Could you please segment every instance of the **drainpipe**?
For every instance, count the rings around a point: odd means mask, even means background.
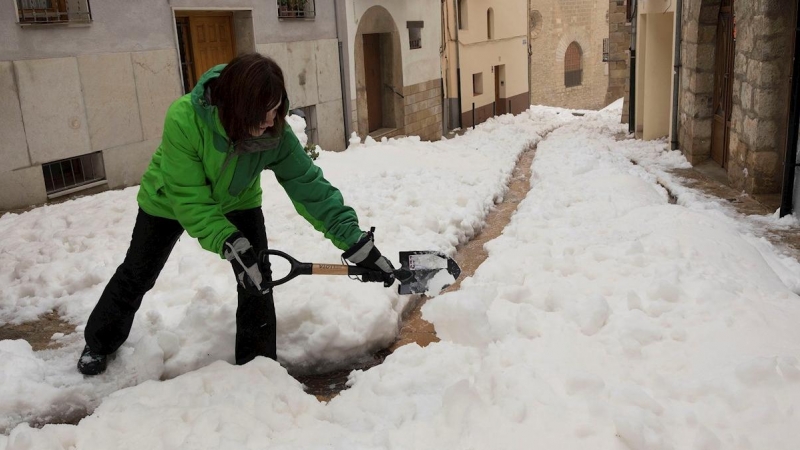
[[[342,96],[343,119],[344,131],[344,148],[347,149],[349,142],[349,136],[352,129],[351,118],[351,112],[348,106],[350,98],[348,89],[348,83],[346,83],[346,74],[343,42],[341,35],[338,10],[339,4],[338,0],[333,0],[334,13],[335,21],[338,51],[340,71],[340,80]]]
[[[631,0],[633,4],[631,23],[630,67],[629,84],[629,133],[634,134],[636,130],[636,126],[635,122],[636,118],[636,54],[637,32],[637,21],[638,5],[637,0]]]
[[[532,84],[530,70],[532,62],[532,58],[531,25],[530,21],[531,19],[531,0],[528,0],[527,3],[527,21],[528,25],[527,30],[527,46],[528,60],[527,69],[528,93],[528,97],[526,110],[530,109],[532,88]]]
[[[671,135],[671,149],[675,150],[679,148],[678,129],[678,107],[680,80],[680,73],[682,65],[681,60],[682,26],[682,10],[683,0],[677,0],[675,20],[676,25],[674,51],[673,84],[672,114]]]
[[[793,213],[793,198],[795,186],[794,185],[798,167],[800,166],[797,161],[798,141],[798,123],[800,120],[800,9],[796,13],[795,44],[795,50],[794,54],[791,98],[788,129],[788,138],[784,166],[783,191],[780,212],[781,217]]]
[[[459,18],[460,12],[458,2],[458,0],[453,0],[454,6],[456,27],[455,25],[456,35],[456,60],[457,82],[457,88],[458,106],[457,110],[458,118],[458,127],[463,128],[462,119],[462,110],[461,108],[462,98],[460,60],[460,50],[459,29],[460,25]]]

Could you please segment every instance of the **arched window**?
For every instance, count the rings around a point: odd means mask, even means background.
[[[495,35],[494,24],[494,15],[493,10],[494,9],[490,8],[487,11],[487,39],[489,40],[493,39]]]
[[[458,0],[458,12],[457,10],[458,18],[457,16],[458,22],[458,28],[461,30],[466,30],[467,28],[468,11],[467,0]]]
[[[577,42],[572,42],[567,48],[565,56],[565,87],[573,87],[582,85],[582,50],[580,46]]]

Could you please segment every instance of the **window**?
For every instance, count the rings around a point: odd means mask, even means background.
[[[422,48],[421,39],[421,30],[424,25],[424,21],[408,21],[407,26],[409,34],[409,43],[410,49],[418,49]]]
[[[493,39],[495,34],[494,31],[494,15],[493,10],[494,9],[490,8],[487,11],[487,39],[489,40]]]
[[[56,194],[63,194],[77,190],[81,187],[87,188],[93,185],[97,182],[105,179],[105,175],[102,155],[101,151],[93,153],[71,158],[44,164],[42,166],[47,195],[52,197]]]
[[[603,57],[602,61],[604,62],[608,62],[609,60],[609,49],[610,51],[609,43],[609,39],[604,37],[603,42]]]
[[[91,22],[91,12],[89,4],[89,0],[17,0],[18,22],[22,24],[83,23],[87,23]]]
[[[283,19],[293,19],[298,18],[302,19],[315,18],[315,0],[277,0],[278,10],[278,18]]]
[[[467,4],[467,0],[458,0],[458,28],[461,30],[466,30],[467,28],[468,11]]]
[[[481,73],[476,73],[478,74],[473,74],[473,95],[475,96],[483,94],[483,74]]]
[[[580,45],[573,41],[566,50],[565,61],[565,87],[574,87],[582,85],[582,51]]]

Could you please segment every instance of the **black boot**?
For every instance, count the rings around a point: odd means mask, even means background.
[[[101,374],[106,370],[108,355],[99,354],[92,351],[87,344],[84,349],[78,361],[77,366],[78,369],[82,374],[90,376]]]

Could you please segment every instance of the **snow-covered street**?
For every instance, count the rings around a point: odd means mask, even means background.
[[[184,234],[137,316],[131,336],[101,377],[85,378],[74,369],[83,341],[81,329],[107,281],[125,254],[137,208],[135,187],[0,217],[0,324],[27,322],[52,309],[79,328],[76,334],[55,337],[61,348],[36,352],[23,340],[0,342],[0,450],[141,448],[410,449],[794,449],[800,421],[800,265],[759,235],[757,222],[798,228],[795,218],[743,217],[724,204],[681,185],[667,170],[689,165],[679,152],[667,151],[666,143],[630,140],[619,122],[620,102],[606,110],[577,116],[564,109],[533,107],[521,115],[496,117],[456,138],[427,143],[412,137],[379,142],[354,143],[343,153],[323,152],[317,162],[359,215],[362,227],[376,226],[376,245],[394,260],[399,250],[440,250],[451,255],[480,229],[493,204],[502,197],[518,155],[532,143],[538,143],[529,193],[500,237],[487,244],[489,258],[455,291],[430,299],[422,310],[442,341],[425,347],[405,345],[373,369],[351,373],[350,388],[328,403],[320,403],[286,372],[323,371],[345,367],[392,342],[409,298],[377,284],[362,284],[343,277],[299,278],[276,289],[279,364],[261,357],[243,367],[232,366],[236,297],[230,266]],[[339,262],[340,253],[298,215],[273,176],[263,175],[265,217],[271,246],[304,261]],[[94,411],[77,425],[31,425],[80,417]],[[679,199],[671,205],[667,189]]]

